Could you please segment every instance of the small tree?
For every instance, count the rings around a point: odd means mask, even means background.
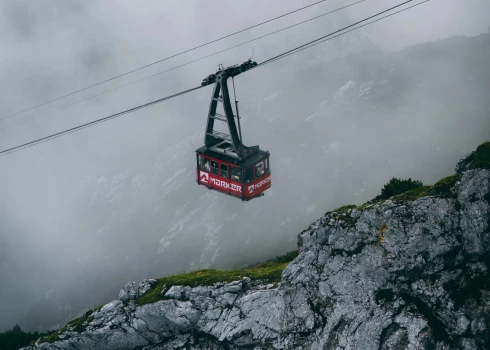
[[[417,180],[405,179],[392,178],[387,184],[385,184],[381,191],[381,195],[377,196],[375,200],[386,199],[392,197],[392,196],[400,194],[410,190],[418,188],[424,185],[422,182]]]

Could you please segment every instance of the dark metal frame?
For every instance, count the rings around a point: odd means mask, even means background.
[[[243,145],[241,137],[240,123],[238,115],[238,103],[235,101],[237,116],[234,115],[230,99],[230,94],[226,80],[254,67],[256,63],[249,60],[241,65],[237,66],[232,66],[225,69],[220,69],[210,81],[209,77],[202,82],[207,81],[208,84],[214,82],[215,84],[210,104],[204,140],[204,143],[207,148],[217,153],[225,154],[240,160],[247,158],[259,150],[259,146],[254,146],[248,147]],[[215,121],[225,122],[228,128],[229,134],[214,130],[214,125]],[[218,103],[222,103],[223,107],[224,115],[217,113]]]

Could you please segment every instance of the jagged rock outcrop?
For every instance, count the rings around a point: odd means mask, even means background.
[[[152,288],[150,287],[158,282],[154,279],[145,279],[140,282],[137,287],[136,282],[132,281],[127,283],[124,288],[120,290],[119,295],[119,300],[124,301],[122,302],[127,302],[131,300],[136,300],[140,296],[144,295],[145,292]]]
[[[121,291],[121,300],[113,301],[87,317],[79,328],[71,327],[64,331],[55,343],[40,343],[27,349],[146,349],[372,349],[489,349],[490,340],[490,169],[464,169],[460,162],[461,177],[444,196],[427,196],[413,200],[393,199],[358,208],[345,207],[337,211],[327,213],[298,235],[300,255],[284,270],[280,284],[270,284],[245,278],[234,282],[195,287],[173,286],[165,292],[166,300],[140,306],[134,302],[134,294],[143,295],[149,288],[149,280],[137,288],[135,283],[129,284]]]

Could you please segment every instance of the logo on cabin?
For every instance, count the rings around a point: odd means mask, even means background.
[[[248,192],[251,193],[253,192],[255,187],[253,183],[252,185],[248,186]]]
[[[209,181],[209,174],[204,172],[200,172],[200,175],[199,180],[204,183],[208,183]]]

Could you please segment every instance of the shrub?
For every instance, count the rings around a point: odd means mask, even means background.
[[[460,174],[467,170],[479,168],[490,168],[490,142],[485,142],[477,147],[477,149],[459,161],[456,167],[456,172]]]
[[[398,195],[408,191],[416,189],[423,186],[423,184],[421,181],[409,179],[403,179],[393,178],[386,184],[385,184],[381,191],[381,195],[378,196],[374,199],[378,200],[387,199],[395,195]]]
[[[490,168],[490,142],[487,142],[482,144],[478,147],[473,155],[473,157],[472,161],[469,166],[469,169],[482,168]]]

